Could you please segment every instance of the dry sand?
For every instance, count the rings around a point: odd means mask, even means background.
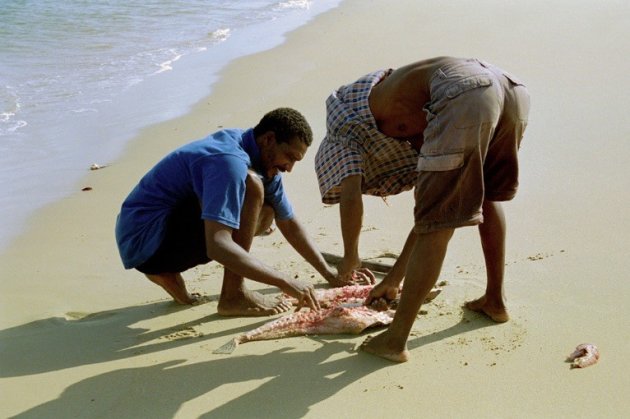
[[[621,1],[489,1],[350,0],[292,33],[281,47],[235,61],[227,67],[212,94],[184,117],[145,129],[120,160],[101,170],[89,172],[75,194],[39,212],[30,222],[30,228],[0,256],[0,416],[49,418],[88,417],[146,418],[345,417],[620,417],[629,415],[630,287],[626,254],[630,244],[628,156],[630,131],[628,93],[630,6]],[[120,203],[141,175],[169,150],[222,127],[252,127],[265,111],[282,105],[300,109],[312,123],[317,142],[285,181],[298,215],[323,251],[341,252],[337,208],[320,205],[313,165],[317,143],[324,133],[324,101],[330,90],[376,68],[394,67],[435,55],[473,56],[495,63],[525,80],[532,96],[532,113],[522,152],[521,190],[514,201],[505,205],[509,226],[506,288],[512,320],[499,326],[460,308],[463,301],[481,294],[485,285],[483,263],[475,228],[459,229],[451,243],[440,281],[447,282],[441,295],[419,317],[409,342],[412,360],[399,366],[354,350],[365,336],[305,337],[245,344],[229,357],[211,353],[235,335],[262,324],[263,319],[224,319],[215,314],[222,269],[214,263],[185,273],[190,290],[205,294],[210,302],[191,308],[180,308],[138,273],[122,269],[113,238],[113,225]],[[411,223],[412,194],[406,193],[388,200],[367,199],[361,250],[365,258],[399,251]],[[254,242],[253,253],[276,268],[323,283],[277,233]],[[564,358],[582,341],[598,344],[602,357],[597,366],[571,371]]]

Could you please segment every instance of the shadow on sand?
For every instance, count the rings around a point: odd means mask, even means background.
[[[164,301],[128,307],[90,314],[75,321],[71,316],[43,319],[0,331],[0,357],[2,364],[0,371],[0,378],[30,375],[80,366],[117,360],[172,348],[190,343],[190,339],[169,340],[160,338],[185,328],[221,319],[221,317],[215,313],[169,328],[151,331],[134,325],[142,321],[170,315],[189,308],[178,305],[171,301]],[[212,337],[244,332],[247,327],[230,330],[222,330],[210,336],[196,337],[195,342]]]
[[[335,357],[341,352],[355,353],[355,342],[343,342],[348,336],[328,336],[315,339],[321,344],[312,351],[292,351],[291,340],[277,342],[282,349],[259,355],[232,356],[191,364],[182,358],[149,366],[117,369],[85,379],[67,387],[59,397],[15,416],[20,418],[61,417],[138,417],[171,418],[188,402],[209,392],[216,392],[207,408],[204,418],[247,417],[303,417],[311,406],[330,397],[363,377],[392,364],[387,361],[362,353],[358,356]],[[1,377],[22,376],[127,358],[190,344],[199,345],[204,339],[235,335],[251,329],[252,325],[221,331],[220,317],[214,314],[180,325],[177,329],[214,321],[218,331],[212,335],[180,340],[149,342],[165,334],[165,330],[151,332],[130,326],[145,319],[169,315],[183,309],[167,301],[97,313],[80,320],[70,321],[58,318],[51,318],[0,331]],[[436,341],[491,325],[476,314],[464,311],[463,319],[451,328],[409,341],[409,348],[413,349]],[[222,386],[252,381],[260,380],[251,391],[231,399],[223,391]]]

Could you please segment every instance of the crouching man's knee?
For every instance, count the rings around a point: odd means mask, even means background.
[[[262,180],[256,173],[250,171],[247,176],[246,183],[246,188],[245,205],[250,206],[252,213],[257,215],[257,220],[255,234],[257,236],[270,234],[275,229],[271,226],[275,217],[275,213],[273,209],[270,205],[264,203],[264,188]]]
[[[249,171],[246,180],[246,185],[245,200],[251,204],[262,207],[264,200],[264,186],[262,180],[255,172]]]

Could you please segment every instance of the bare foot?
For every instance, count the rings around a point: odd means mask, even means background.
[[[494,303],[487,299],[485,295],[478,299],[464,303],[464,307],[472,311],[478,312],[486,315],[494,321],[498,323],[503,323],[509,321],[509,316],[505,307],[502,303]]]
[[[213,301],[213,300],[210,296],[197,293],[191,293],[190,296],[196,300],[191,304],[196,305],[200,305]]]
[[[361,344],[360,349],[369,353],[394,362],[398,362],[400,363],[408,361],[409,357],[409,352],[406,348],[402,350],[393,349],[394,345],[392,343],[387,330],[379,335],[375,336],[368,336],[365,341]]]
[[[292,307],[291,303],[283,299],[276,297],[271,297],[265,296],[255,291],[245,290],[239,298],[227,299],[222,296],[219,301],[217,311],[219,315],[226,316],[249,316],[253,317],[260,316],[267,316],[289,311]]]
[[[166,273],[162,274],[145,274],[149,280],[163,288],[177,303],[185,305],[195,305],[199,303],[200,295],[196,293],[189,294],[187,290],[183,279],[179,273]]]

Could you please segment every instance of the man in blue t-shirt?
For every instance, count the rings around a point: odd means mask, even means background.
[[[267,266],[248,253],[253,237],[268,231],[274,219],[280,231],[290,244],[332,285],[342,285],[295,216],[284,190],[280,172],[290,172],[296,162],[302,160],[312,140],[312,131],[304,117],[294,109],[280,108],[266,114],[255,128],[247,130],[226,129],[184,146],[167,155],[141,179],[123,203],[116,225],[116,237],[119,250],[125,269],[135,268],[166,290],[180,304],[194,304],[199,297],[187,291],[181,272],[214,259],[225,267],[218,314],[231,316],[276,314],[290,309],[286,302],[265,299],[262,294],[246,289],[244,278],[279,287],[285,293],[298,299],[300,307],[320,308],[312,285],[290,277]]]

